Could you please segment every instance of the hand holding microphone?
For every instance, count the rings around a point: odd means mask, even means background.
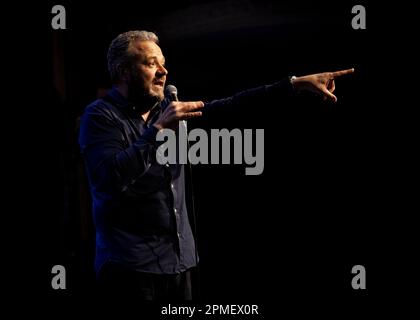
[[[192,118],[199,117],[202,115],[201,109],[204,107],[204,103],[202,101],[182,102],[178,101],[177,95],[177,91],[176,87],[172,85],[168,85],[165,89],[165,95],[168,100],[171,101],[163,111],[161,115],[154,125],[154,126],[160,130],[166,128],[176,129],[178,126],[178,122],[182,120],[187,120]]]

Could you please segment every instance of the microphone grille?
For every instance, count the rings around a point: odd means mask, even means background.
[[[177,88],[173,85],[167,85],[165,89],[165,96],[169,97],[172,96],[177,96]]]

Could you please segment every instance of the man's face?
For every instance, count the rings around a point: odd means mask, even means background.
[[[151,41],[139,41],[135,44],[135,48],[138,50],[137,61],[130,71],[129,84],[130,95],[135,97],[141,94],[146,97],[157,98],[160,100],[164,100],[164,90],[166,79],[167,71],[164,66],[165,64],[165,59],[159,46],[155,43]]]

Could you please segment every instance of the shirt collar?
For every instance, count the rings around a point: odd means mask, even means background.
[[[111,90],[107,94],[116,102],[117,106],[122,108],[127,109],[131,112],[135,112],[136,110],[136,106],[128,101],[119,91],[114,85]],[[153,114],[158,110],[162,108],[161,103],[162,102],[157,102],[151,109],[152,114]]]

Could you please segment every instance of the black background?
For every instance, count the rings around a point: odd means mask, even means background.
[[[311,95],[303,95],[294,103],[256,107],[253,114],[229,115],[206,127],[261,128],[265,129],[265,169],[261,176],[244,176],[244,166],[196,166],[193,170],[200,258],[200,303],[260,303],[267,315],[292,310],[296,313],[323,314],[337,305],[344,312],[357,312],[371,305],[379,295],[392,294],[389,273],[406,258],[400,233],[406,222],[402,217],[409,193],[399,194],[407,184],[400,182],[405,168],[399,162],[404,153],[396,135],[401,127],[400,118],[389,111],[401,105],[395,103],[390,75],[392,71],[392,46],[398,44],[388,31],[383,8],[364,2],[316,3],[239,0],[234,1],[182,1],[170,3],[118,1],[112,4],[61,2],[67,10],[67,30],[53,30],[50,25],[52,4],[37,7],[37,24],[42,28],[25,31],[24,46],[31,54],[23,52],[24,70],[32,76],[19,82],[17,98],[29,97],[30,107],[21,109],[32,124],[17,146],[25,148],[26,156],[11,161],[20,167],[25,186],[21,192],[20,179],[13,179],[19,192],[12,200],[19,219],[27,220],[28,237],[13,253],[26,262],[24,282],[31,283],[20,295],[30,292],[29,298],[44,297],[52,304],[87,299],[93,295],[93,234],[87,189],[77,145],[77,121],[85,106],[97,97],[99,91],[110,86],[106,65],[106,54],[110,41],[122,32],[134,29],[155,31],[159,36],[169,72],[168,83],[176,84],[181,100],[208,100],[228,96],[240,90],[277,81],[283,77],[344,69],[355,67],[356,73],[336,80],[338,103],[326,103]],[[52,265],[63,264],[67,270],[67,291],[54,291],[50,285]],[[364,4],[367,12],[367,30],[353,30],[351,8],[356,4]],[[367,273],[367,290],[353,290],[351,268],[358,264],[365,266]]]

